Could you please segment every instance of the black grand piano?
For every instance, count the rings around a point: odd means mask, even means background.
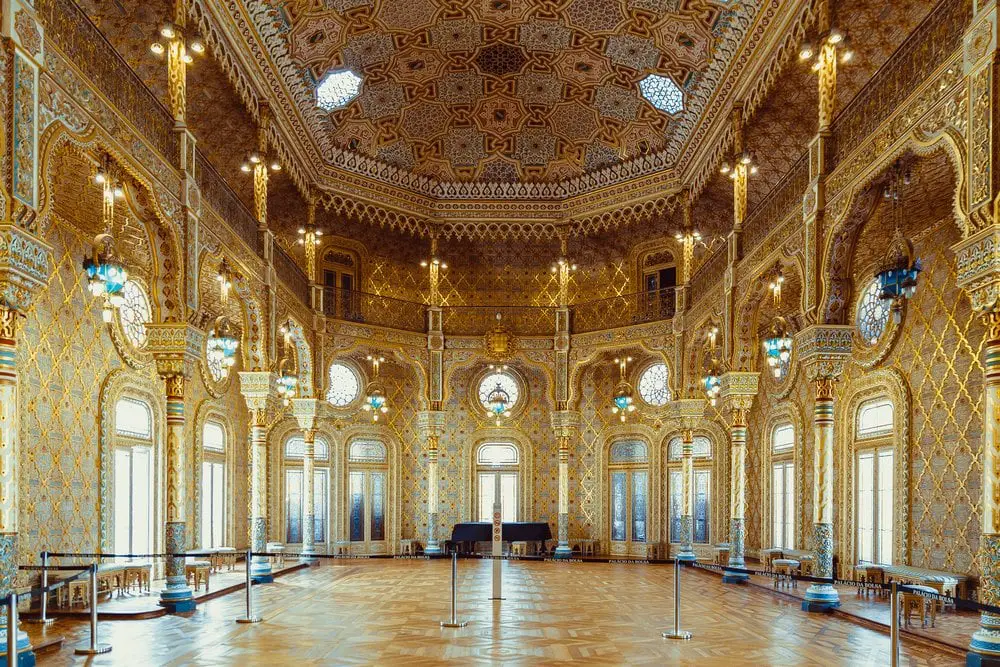
[[[545,522],[503,522],[502,527],[502,542],[532,542],[537,544],[537,553],[544,551],[544,542],[553,538],[549,524]],[[492,542],[492,524],[488,522],[465,522],[454,525],[450,541],[463,553],[469,553],[474,551],[477,542]]]

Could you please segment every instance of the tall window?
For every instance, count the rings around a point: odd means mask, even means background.
[[[348,505],[349,511],[348,530],[352,548],[365,553],[386,552],[386,520],[389,503],[388,492],[388,458],[385,444],[376,440],[357,439],[351,442],[348,451]]]
[[[301,435],[288,439],[285,449],[286,542],[290,544],[301,544],[305,517],[302,462],[304,458],[305,444]],[[317,438],[314,443],[314,457],[315,461],[313,483],[314,522],[313,527],[315,544],[322,544],[326,542],[329,510],[328,496],[329,486],[329,447],[323,439]]]
[[[711,538],[710,528],[711,504],[711,477],[712,451],[711,442],[706,436],[695,436],[692,443],[694,464],[691,492],[692,512],[695,543],[708,543]],[[671,439],[668,445],[668,489],[670,518],[670,542],[681,543],[685,541],[681,529],[681,518],[683,511],[683,481],[682,464],[683,442],[680,436]]]
[[[477,457],[478,521],[492,522],[493,506],[499,490],[502,522],[516,522],[519,512],[518,501],[519,452],[516,446],[510,443],[484,443],[478,448]]]
[[[855,447],[856,453],[856,548],[858,561],[891,565],[893,556],[893,517],[894,451],[892,440],[894,410],[892,402],[887,398],[879,398],[861,404],[858,409]]]
[[[772,543],[774,547],[787,549],[794,548],[794,532],[795,528],[794,515],[795,504],[794,469],[795,430],[791,423],[775,425],[771,435],[772,457],[772,506]]]
[[[226,452],[226,432],[222,424],[216,421],[206,421],[203,430],[203,449],[201,507],[201,548],[213,548],[225,546],[226,498],[225,474]]]
[[[648,449],[644,442],[635,440],[626,440],[612,443],[609,460],[610,517],[611,522],[610,531],[612,543],[622,543],[613,546],[613,550],[617,549],[627,552],[632,543],[641,544],[648,540]]]
[[[146,402],[128,397],[121,397],[115,405],[114,488],[113,523],[115,553],[153,554],[153,427],[152,410]]]

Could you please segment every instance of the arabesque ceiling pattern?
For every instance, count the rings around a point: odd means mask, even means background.
[[[286,51],[297,67],[281,69],[290,89],[307,91],[294,99],[304,117],[316,120],[311,130],[339,147],[442,182],[477,180],[491,182],[560,181],[636,156],[678,148],[736,50],[722,42],[738,43],[745,23],[729,21],[733,9],[723,0],[330,0],[275,0],[266,14],[254,12],[256,27],[271,50]],[[327,74],[348,69],[362,77],[361,93],[345,106],[328,114],[315,112],[315,89]],[[639,81],[651,74],[669,78],[683,93],[684,111],[672,114],[656,108],[640,94]],[[752,10],[756,2],[743,2],[740,11]]]

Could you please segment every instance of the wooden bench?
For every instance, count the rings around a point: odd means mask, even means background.
[[[193,585],[195,591],[198,591],[202,582],[204,583],[206,592],[209,590],[209,583],[211,568],[211,562],[207,560],[195,560],[185,563],[185,575],[188,585]]]
[[[904,565],[879,565],[884,574],[886,583],[893,581],[929,586],[941,584],[942,593],[947,596],[967,598],[970,578],[964,574],[934,570]]]
[[[731,547],[729,543],[721,543],[714,546],[713,548],[715,552],[715,562],[717,565],[724,566],[728,565],[730,551]]]

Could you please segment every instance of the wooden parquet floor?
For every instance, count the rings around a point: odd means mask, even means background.
[[[258,611],[266,620],[256,625],[238,625],[232,621],[243,613],[244,598],[241,592],[203,603],[193,614],[138,621],[101,622],[101,641],[113,644],[112,653],[88,660],[71,654],[74,647],[87,642],[89,627],[79,620],[61,620],[43,632],[66,637],[61,651],[39,655],[40,665],[439,665],[541,665],[574,662],[597,665],[888,665],[888,635],[829,615],[805,614],[796,603],[754,588],[725,586],[714,576],[685,570],[681,626],[695,635],[687,643],[663,639],[660,633],[672,625],[672,568],[668,566],[584,563],[520,562],[504,564],[504,601],[490,603],[490,562],[460,561],[459,618],[470,622],[465,629],[441,629],[437,623],[448,616],[450,561],[372,560],[327,565],[287,575],[266,586],[255,587]],[[904,642],[902,665],[963,665],[963,656],[922,644]],[[40,637],[38,626],[26,626],[34,638]]]

